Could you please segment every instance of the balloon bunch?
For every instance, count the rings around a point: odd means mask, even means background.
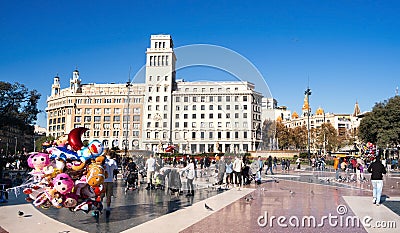
[[[376,153],[376,147],[373,143],[369,142],[367,144],[363,146],[362,150],[362,154],[368,157],[374,157]]]
[[[68,208],[72,211],[77,211],[81,210],[87,213],[92,210],[97,211],[102,211],[101,195],[104,191],[103,183],[107,175],[103,166],[105,158],[102,154],[104,150],[102,143],[96,139],[92,141],[85,147],[80,136],[89,129],[80,127],[71,130],[67,137],[62,135],[50,148],[46,143],[47,148],[44,152],[35,152],[31,153],[28,159],[28,166],[34,169],[30,173],[33,177],[34,182],[29,187],[25,188],[23,192],[29,196],[25,199],[37,207],[48,208],[52,207],[59,208]]]

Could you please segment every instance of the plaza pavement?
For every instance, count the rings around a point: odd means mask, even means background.
[[[251,184],[240,190],[233,188],[186,206],[123,231],[128,233],[139,232],[292,232],[383,232],[399,232],[400,224],[400,186],[399,188],[400,174],[392,173],[385,177],[383,193],[383,205],[377,206],[372,204],[372,188],[369,182],[361,182],[339,183],[333,180],[334,173],[316,171],[294,170],[287,173],[278,173],[273,176],[269,175],[263,177],[263,183],[259,185]],[[0,232],[85,232],[75,227],[73,223],[68,225],[53,219],[29,204],[12,205],[0,204]],[[346,219],[352,219],[353,217],[371,219],[366,226],[351,223],[346,224]],[[94,227],[92,232],[112,232],[105,230],[99,230]],[[24,216],[18,216],[18,211],[24,211]],[[205,182],[201,179],[197,179],[197,183]],[[116,213],[117,209],[113,209],[112,215]],[[205,205],[209,206],[212,210],[206,209]],[[280,224],[278,218],[282,219]],[[331,216],[331,223],[328,221]],[[310,220],[312,217],[315,221]]]

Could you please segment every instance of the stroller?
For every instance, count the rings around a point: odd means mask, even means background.
[[[176,196],[180,195],[181,191],[181,187],[182,187],[180,175],[177,169],[171,169],[170,171],[169,169],[168,180],[168,188],[170,192],[171,195],[176,195]]]
[[[137,165],[133,163],[133,165],[129,166],[128,164],[128,169],[125,176],[126,178],[126,184],[125,193],[127,193],[127,191],[131,189],[133,190],[137,189],[138,185],[138,174],[139,174],[138,170],[136,166]]]
[[[165,176],[163,174],[159,173],[158,172],[155,176],[155,188],[157,189],[164,190],[165,186]]]

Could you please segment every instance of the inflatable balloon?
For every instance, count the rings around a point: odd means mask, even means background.
[[[28,158],[27,162],[29,167],[34,168],[34,172],[40,172],[42,171],[44,167],[48,166],[50,164],[50,160],[48,154],[44,153],[36,152],[37,153],[32,153]]]
[[[36,152],[31,154],[28,159],[28,165],[34,170],[30,173],[34,178],[29,184],[25,184],[20,188],[25,188],[23,192],[27,195],[26,200],[37,207],[44,208],[68,208],[72,211],[77,211],[81,210],[87,213],[92,210],[97,215],[102,211],[101,194],[105,192],[104,185],[104,180],[107,175],[103,166],[104,162],[104,147],[100,140],[93,140],[86,146],[83,145],[81,137],[84,132],[89,129],[81,127],[72,130],[67,136],[61,137],[52,144],[48,143],[44,146],[46,153],[40,153]]]
[[[83,143],[81,139],[82,134],[88,130],[88,129],[83,127],[80,127],[72,129],[68,135],[68,143],[71,147],[73,149],[76,151],[82,149],[83,145]]]

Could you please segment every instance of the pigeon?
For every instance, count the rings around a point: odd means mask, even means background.
[[[291,190],[289,190],[290,194],[293,194],[291,195],[295,194],[295,192]]]
[[[393,187],[395,186],[391,186],[391,189],[395,188]]]
[[[249,195],[244,198],[246,199],[244,200],[249,201],[254,199],[252,195]]]
[[[261,191],[265,191],[265,190],[264,186],[262,189],[261,187]]]
[[[275,179],[275,183],[279,183],[279,180],[277,179]]]
[[[204,205],[207,210],[213,211],[212,207],[211,209],[205,202],[205,205]]]
[[[18,211],[18,215],[21,216],[25,215],[24,214],[24,212],[20,211]]]
[[[312,190],[311,189],[311,194],[314,195],[314,191]]]

